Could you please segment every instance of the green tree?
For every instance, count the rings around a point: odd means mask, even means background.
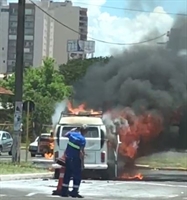
[[[79,80],[84,77],[88,68],[95,64],[104,64],[109,62],[110,58],[111,57],[94,57],[96,58],[84,59],[85,60],[80,59],[70,60],[67,64],[63,64],[59,66],[59,70],[62,75],[63,75],[65,79],[65,83],[69,85],[71,85],[75,82]]]
[[[54,107],[55,103],[61,101],[66,98],[67,98],[71,95],[72,91],[72,87],[65,84],[64,77],[64,76],[57,71],[54,67],[55,67],[55,63],[54,59],[50,58],[46,58],[43,62],[42,66],[38,68],[35,68],[31,67],[27,69],[25,69],[24,73],[23,96],[23,100],[31,100],[35,102],[35,110],[32,116],[33,120],[36,122],[37,132],[41,131],[43,123],[44,124],[51,124],[51,117],[54,111]],[[14,92],[15,82],[15,75],[13,74],[14,75],[10,77],[6,80],[0,81],[0,85]]]

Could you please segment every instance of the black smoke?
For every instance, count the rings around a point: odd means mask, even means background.
[[[175,51],[166,47],[155,45],[142,45],[140,46],[135,46],[112,58],[109,63],[105,65],[97,64],[90,67],[85,76],[80,82],[75,85],[75,99],[80,102],[85,101],[89,107],[96,108],[101,108],[106,104],[112,107],[122,106],[125,107],[129,106],[138,111],[143,107],[149,110],[154,109],[165,112],[172,111],[181,106],[187,101],[187,62],[186,55],[181,56]],[[185,19],[184,23],[180,23],[177,27],[178,32],[180,33],[187,21]],[[175,42],[180,40],[182,36],[178,33],[174,38]],[[184,35],[186,37],[185,32]]]

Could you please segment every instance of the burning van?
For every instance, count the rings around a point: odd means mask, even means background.
[[[115,145],[110,142],[107,136],[107,128],[103,121],[103,117],[102,112],[96,112],[90,111],[88,112],[80,112],[72,113],[74,112],[66,113],[62,113],[58,123],[55,130],[54,151],[54,162],[57,159],[62,157],[67,146],[68,140],[64,135],[73,128],[74,128],[87,123],[88,129],[86,136],[86,141],[85,154],[86,154],[84,162],[84,173],[92,171],[97,172],[93,174],[98,174],[100,178],[106,179],[116,177],[118,172],[117,167],[117,157],[118,147],[120,143],[119,139],[116,134],[114,141]],[[59,174],[59,170],[61,166],[57,164],[53,164],[53,168],[55,168],[55,178],[58,178]]]

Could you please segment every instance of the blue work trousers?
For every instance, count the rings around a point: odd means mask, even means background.
[[[72,176],[73,180],[73,189],[72,194],[74,194],[74,195],[78,194],[79,187],[81,182],[81,172],[82,174],[81,165],[81,159],[79,158],[68,158],[67,156],[66,161],[66,165],[64,177],[63,181],[62,194],[66,194],[68,193],[69,183]]]

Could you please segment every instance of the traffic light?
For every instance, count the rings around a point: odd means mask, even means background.
[[[26,100],[23,104],[23,111],[27,112],[28,110],[30,114],[32,112],[35,110],[35,103],[34,102],[30,100]]]

